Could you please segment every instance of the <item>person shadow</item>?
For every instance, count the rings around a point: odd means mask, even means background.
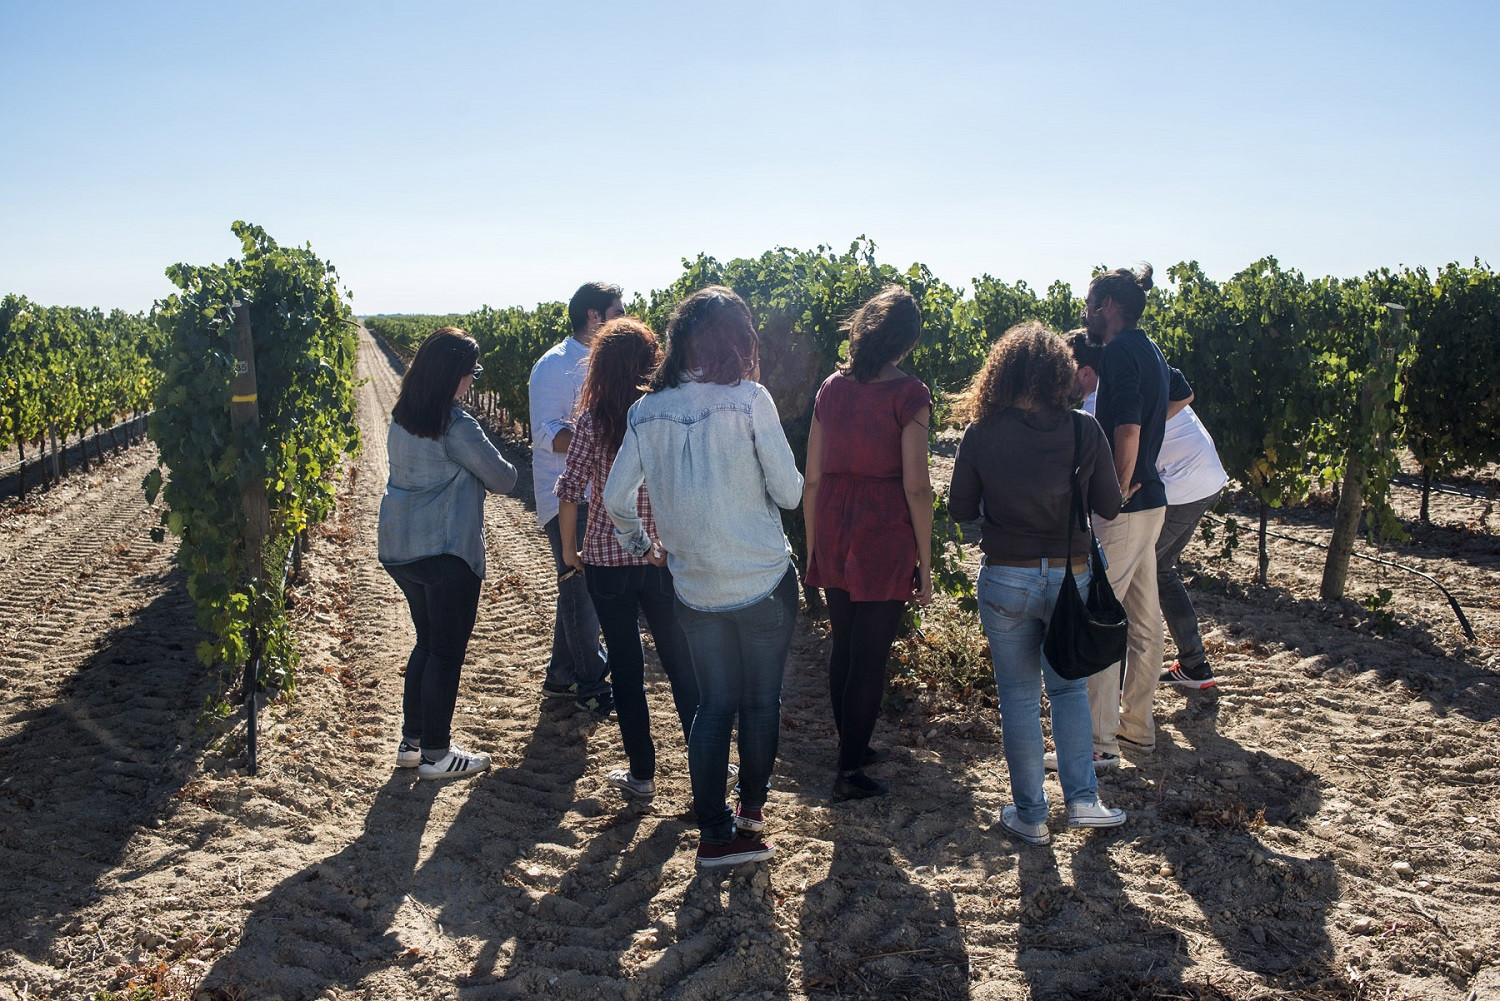
[[[559,992],[568,996],[652,998],[714,998],[758,990],[764,996],[785,996],[787,941],[776,913],[779,895],[771,889],[771,870],[764,864],[693,873],[696,833],[690,809],[680,813],[664,789],[649,803],[622,800],[601,782],[598,796],[583,792],[554,814],[551,826],[535,823],[536,810],[514,817],[535,844],[529,853],[504,845],[495,860],[496,841],[510,837],[511,824],[496,825],[497,809],[472,802],[483,818],[467,824],[460,816],[423,866],[424,878],[447,889],[438,910],[443,924],[457,928],[462,921],[484,929],[468,975],[458,983],[460,998],[531,998]],[[589,737],[613,746],[618,734],[613,724],[601,724]],[[480,868],[491,876],[486,887],[463,880],[463,868]],[[581,740],[571,779],[580,783],[587,761]],[[669,696],[656,702],[657,711],[671,723]]]
[[[393,931],[398,910],[411,903],[415,887],[413,877],[426,824],[439,790],[436,783],[417,781],[410,771],[397,771],[377,790],[359,836],[344,849],[289,876],[253,905],[234,948],[219,958],[202,981],[197,997],[211,1001],[234,1001],[247,996],[314,997],[332,986],[351,986],[372,971],[385,965],[408,948]]]
[[[1112,830],[1074,831],[1055,839],[1053,846],[1024,852],[1020,865],[1021,898],[1017,904],[1017,966],[1026,975],[1033,997],[1175,996],[1202,987],[1191,971],[1201,956],[1218,950],[1220,962],[1256,975],[1268,988],[1290,993],[1326,984],[1339,976],[1328,931],[1329,914],[1341,895],[1335,864],[1322,857],[1303,857],[1281,850],[1275,842],[1290,837],[1319,811],[1323,797],[1319,777],[1293,762],[1246,748],[1217,732],[1218,700],[1198,692],[1172,719],[1192,748],[1174,748],[1168,731],[1159,728],[1156,754],[1132,759],[1137,766],[1105,774],[1100,783],[1102,798],[1129,811],[1126,825]],[[1068,844],[1060,838],[1085,838],[1071,854],[1070,881],[1058,875],[1055,851]],[[1131,855],[1146,858],[1154,871],[1125,881],[1118,866]],[[1183,754],[1192,755],[1194,768],[1181,768]]]
[[[131,578],[137,589],[161,592],[66,672],[73,659],[64,645],[57,661],[21,666],[26,653],[11,651],[0,664],[16,698],[9,705],[0,746],[0,891],[8,905],[0,929],[9,948],[33,962],[46,963],[64,939],[73,916],[85,912],[99,898],[102,877],[121,866],[120,881],[125,884],[179,862],[188,849],[180,847],[146,868],[130,868],[132,840],[172,820],[211,735],[191,723],[206,699],[215,693],[215,681],[194,655],[203,634],[193,625],[185,572],[174,568],[164,574],[144,573]],[[54,698],[18,695],[39,675],[58,685]]]
[[[932,888],[908,877],[902,858],[938,856],[924,837],[902,838],[899,834],[913,830],[908,825],[893,839],[880,828],[841,821],[833,834],[833,851],[826,876],[805,890],[801,915],[803,988],[807,994],[910,999],[923,998],[957,999],[970,997],[970,962],[953,894],[945,889]],[[940,864],[916,867],[936,882]]]
[[[1231,963],[1261,975],[1268,985],[1293,992],[1341,974],[1332,967],[1335,956],[1326,926],[1342,892],[1335,863],[1325,857],[1305,857],[1284,850],[1319,812],[1325,799],[1322,778],[1298,763],[1263,751],[1249,749],[1219,732],[1220,694],[1213,688],[1188,699],[1171,714],[1173,724],[1192,745],[1174,754],[1170,734],[1159,730],[1157,758],[1142,769],[1154,802],[1142,805],[1143,816],[1176,826],[1176,833],[1160,839],[1166,895],[1192,904]],[[1171,760],[1185,754],[1200,764],[1192,769],[1173,768]]]
[[[533,914],[547,912],[546,894],[534,895],[526,889],[528,857],[567,849],[571,837],[562,824],[574,802],[574,786],[585,768],[586,750],[569,718],[544,713],[515,762],[459,783],[465,801],[437,839],[424,838],[436,802],[447,783],[417,780],[413,771],[398,770],[377,790],[360,836],[341,851],[291,875],[254,904],[236,944],[205,976],[198,996],[207,1001],[234,1001],[245,996],[317,997],[332,989],[378,982],[405,977],[422,987],[430,977],[421,964],[429,958],[469,950],[471,941],[500,941]]]
[[[885,716],[877,724],[872,745],[891,747],[891,758],[870,768],[870,775],[890,780],[891,790],[882,797],[835,803],[828,797],[836,773],[838,738],[829,707],[828,672],[829,638],[822,629],[799,629],[783,690],[784,716],[778,784],[800,809],[792,826],[772,832],[779,852],[795,859],[795,870],[808,874],[801,886],[782,886],[784,922],[796,922],[801,954],[791,958],[805,996],[963,999],[970,996],[970,964],[955,896],[946,881],[974,866],[988,864],[984,831],[963,820],[999,807],[976,795],[972,771],[909,728],[893,729]],[[775,794],[767,810],[782,809]]]

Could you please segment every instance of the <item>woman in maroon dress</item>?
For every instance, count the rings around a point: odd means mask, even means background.
[[[906,290],[892,284],[858,309],[845,325],[849,338],[849,361],[823,383],[818,393],[808,445],[804,495],[809,560],[807,583],[825,589],[832,630],[830,696],[840,739],[838,773],[832,792],[835,801],[884,795],[890,783],[866,775],[863,768],[888,756],[888,750],[869,747],[885,686],[885,664],[908,600],[926,604],[931,598],[932,489],[926,461],[932,400],[928,387],[896,366],[917,344],[922,320],[916,300]]]

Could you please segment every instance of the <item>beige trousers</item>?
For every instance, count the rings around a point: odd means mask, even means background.
[[[1155,747],[1153,704],[1162,666],[1165,638],[1157,588],[1156,542],[1164,522],[1165,507],[1137,512],[1123,513],[1111,521],[1095,517],[1093,525],[1108,564],[1107,577],[1128,616],[1129,626],[1126,660],[1088,678],[1088,690],[1095,751],[1119,755],[1118,735],[1145,747]]]

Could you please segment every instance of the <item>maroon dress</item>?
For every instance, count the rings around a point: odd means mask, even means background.
[[[865,384],[838,372],[821,385],[813,411],[823,431],[822,468],[815,509],[815,551],[810,555],[807,583],[847,591],[853,601],[907,601],[912,595],[918,552],[903,483],[901,447],[902,430],[923,408],[932,408],[931,392],[921,380],[911,376]]]

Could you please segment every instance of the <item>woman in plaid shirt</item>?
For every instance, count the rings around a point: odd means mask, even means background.
[[[655,753],[644,686],[644,658],[637,617],[644,612],[661,664],[670,682],[685,741],[689,734],[698,702],[698,690],[674,608],[675,590],[658,538],[645,485],[637,493],[637,510],[652,544],[645,556],[634,556],[622,549],[602,501],[604,486],[625,432],[627,410],[644,393],[644,386],[662,358],[657,337],[644,323],[624,316],[606,323],[596,335],[565,469],[556,486],[564,561],[573,570],[583,573],[599,619],[611,669],[616,711],[629,767],[608,772],[608,781],[628,797],[650,798],[655,792]],[[592,493],[595,502],[589,505],[583,546],[577,547],[577,512]]]

